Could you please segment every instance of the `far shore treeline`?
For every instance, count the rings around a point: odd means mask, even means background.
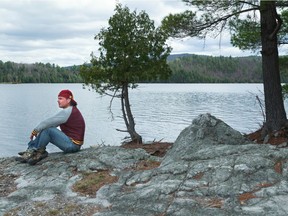
[[[189,54],[175,54],[168,57],[168,63],[172,71],[172,75],[166,80],[156,80],[152,82],[175,83],[263,83],[262,72],[262,62],[261,57],[257,56],[241,57],[217,57]],[[80,69],[80,65],[61,67],[57,65],[48,63],[40,63],[28,64],[9,62],[4,62],[0,60],[0,83],[83,83],[82,79],[79,73]],[[288,78],[288,69],[283,67],[281,70],[281,81],[287,84]],[[142,82],[146,82],[144,79]]]

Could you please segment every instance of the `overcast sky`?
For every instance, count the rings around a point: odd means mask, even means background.
[[[163,17],[171,13],[181,12],[186,8],[184,3],[180,0],[17,0],[13,1],[9,0],[0,0],[0,58],[3,62],[10,61],[21,63],[32,63],[39,62],[56,64],[60,66],[78,65],[86,62],[90,62],[90,55],[92,50],[97,56],[98,42],[94,40],[94,36],[98,33],[100,29],[108,25],[108,20],[114,13],[115,6],[117,2],[129,7],[131,11],[136,10],[138,11],[145,10],[156,25],[159,25]],[[254,53],[240,51],[240,50],[231,46],[229,35],[223,35],[220,43],[220,38],[212,39],[207,39],[205,42],[200,40],[190,38],[169,40],[168,44],[173,48],[172,53],[189,53],[218,56],[244,56],[251,55]]]

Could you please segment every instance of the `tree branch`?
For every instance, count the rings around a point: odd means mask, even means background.
[[[280,7],[287,7],[288,5],[288,1],[277,1],[275,2],[276,8],[277,6]]]
[[[128,130],[116,129],[117,131],[122,132],[130,132]]]
[[[239,3],[246,4],[254,7],[258,7],[260,6],[247,1],[239,1]]]
[[[116,88],[113,95],[110,95],[112,97],[110,101],[109,106],[108,108],[112,118],[113,121],[114,119],[114,115],[112,111],[112,103],[114,99],[116,96],[115,96],[117,92],[119,89],[118,87],[117,90]],[[107,95],[109,95],[109,94],[104,93]]]
[[[279,31],[283,22],[281,18],[278,14],[276,10],[276,8],[274,8],[273,13],[274,17],[276,20],[277,25],[276,26],[273,32],[269,35],[268,39],[272,40]]]
[[[223,17],[221,17],[212,22],[206,23],[203,24],[195,27],[196,31],[193,32],[200,32],[204,30],[213,26],[215,26],[222,22],[222,21],[226,21],[225,22],[230,18],[234,16],[239,15],[239,14],[251,11],[255,11],[253,10],[260,8],[258,7],[256,8],[251,8],[243,10],[233,13],[227,15]],[[223,27],[221,27],[221,32],[223,29]],[[187,35],[190,36],[190,34]],[[192,33],[191,34],[192,36]]]

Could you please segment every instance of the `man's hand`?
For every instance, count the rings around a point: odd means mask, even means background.
[[[35,130],[33,130],[30,136],[30,140],[33,140],[34,137],[37,137],[38,132]]]

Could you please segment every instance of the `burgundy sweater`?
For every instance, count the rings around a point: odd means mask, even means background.
[[[70,106],[67,108],[63,109],[55,115],[39,123],[34,130],[36,134],[37,134],[43,130],[50,127],[56,127],[60,126],[62,132],[64,132],[75,144],[82,145],[84,140],[85,128],[85,122],[83,117],[81,113],[76,106]]]
[[[82,145],[84,140],[85,127],[85,123],[84,119],[82,115],[76,106],[73,106],[72,111],[67,121],[64,123],[60,125],[61,131],[65,133],[68,137],[70,137],[75,144]]]

